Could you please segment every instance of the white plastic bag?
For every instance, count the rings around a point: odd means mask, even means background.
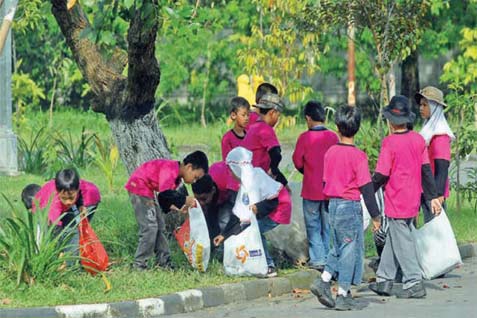
[[[371,217],[366,206],[363,198],[361,194],[360,196],[360,201],[362,209],[363,217],[363,230],[365,231],[368,227],[370,223]],[[381,187],[375,194],[375,196],[378,208],[381,216],[384,216],[384,195]]]
[[[189,219],[185,221],[181,228],[175,232],[176,239],[192,267],[201,272],[205,272],[207,269],[211,250],[210,241],[207,224],[202,210],[200,205],[196,200],[196,207],[189,209]]]
[[[419,229],[412,231],[416,244],[417,257],[424,279],[432,279],[450,271],[462,263],[456,240],[450,223],[444,209],[441,214],[435,217],[429,222]]]
[[[224,243],[224,257],[223,261],[225,273],[229,275],[250,276],[254,275],[261,276],[266,275],[268,268],[266,258],[264,252],[259,229],[257,221],[253,213],[250,217],[251,224],[243,231],[237,235],[230,236]]]

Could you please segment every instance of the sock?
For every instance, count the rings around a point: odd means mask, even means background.
[[[347,290],[345,290],[340,286],[339,285],[338,291],[338,295],[340,295],[346,297],[347,295]]]
[[[321,279],[325,282],[330,282],[332,277],[332,276],[329,272],[325,271],[324,270],[321,276]]]

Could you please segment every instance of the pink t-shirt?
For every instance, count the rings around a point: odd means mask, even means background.
[[[451,138],[447,135],[435,135],[431,140],[428,147],[429,160],[433,174],[435,174],[435,165],[434,160],[439,159],[443,159],[449,161],[451,160]],[[447,179],[444,193],[444,197],[449,197],[449,179]]]
[[[270,157],[268,151],[273,148],[280,145],[275,132],[273,128],[263,121],[259,120],[253,125],[249,129],[242,145],[242,146],[253,152],[252,164],[254,167],[258,167],[262,168],[266,172],[268,172],[270,165]]]
[[[218,202],[221,203],[227,199],[228,195],[228,190],[238,191],[240,184],[232,175],[228,167],[225,162],[221,161],[213,164],[209,167],[209,174],[218,187],[219,195]]]
[[[420,206],[420,199],[422,191],[422,165],[430,163],[426,147],[425,141],[421,135],[413,131],[409,131],[405,133],[395,133],[390,135],[383,139],[381,149],[376,168],[376,172],[389,177],[385,187],[384,195],[385,207],[385,213],[388,217],[402,219],[416,217],[418,214]]]
[[[125,186],[126,190],[130,193],[149,198],[154,198],[154,192],[162,192],[168,190],[175,190],[180,185],[181,179],[179,176],[179,170],[180,164],[178,161],[163,159],[155,159],[147,162],[138,167],[131,175]]]
[[[271,219],[277,223],[282,224],[289,224],[291,219],[292,203],[290,194],[286,188],[282,187],[281,191],[279,192],[278,199],[278,205],[275,211],[271,212],[269,215],[270,219]]]
[[[260,119],[260,115],[256,112],[254,111],[250,111],[249,120],[249,122],[246,128],[247,132],[249,128]]]
[[[296,168],[304,170],[303,185],[301,195],[305,200],[326,200],[325,195],[323,193],[323,164],[325,154],[331,146],[337,144],[339,140],[337,135],[333,132],[321,126],[303,132],[298,138],[293,156],[293,161]]]
[[[339,144],[330,147],[325,155],[324,164],[323,180],[325,184],[323,191],[327,198],[338,198],[356,201],[360,201],[360,187],[365,185],[371,181],[371,178],[368,166],[367,154],[353,145]]]
[[[227,154],[234,148],[242,145],[245,135],[242,137],[238,136],[232,129],[225,133],[222,139],[221,145],[222,155],[222,160],[225,161],[226,159]]]
[[[51,222],[55,222],[61,215],[63,213],[69,210],[69,207],[63,205],[58,196],[56,189],[55,181],[54,179],[47,182],[39,191],[35,196],[35,198],[39,203],[41,209],[47,207],[51,200],[50,208],[48,213],[48,217]],[[99,204],[101,199],[99,190],[96,185],[90,182],[84,180],[80,180],[80,189],[81,195],[83,199],[83,205],[86,207],[93,206]],[[37,207],[33,206],[33,211],[35,211]],[[60,220],[57,225],[62,225]]]

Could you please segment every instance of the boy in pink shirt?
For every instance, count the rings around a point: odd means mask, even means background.
[[[257,88],[255,100],[256,104],[259,104],[261,98],[266,94],[274,94],[278,95],[278,91],[276,87],[269,83],[265,82],[261,84],[257,87]],[[252,124],[254,124],[258,119],[259,121],[260,117],[258,109],[254,105],[250,113],[249,122],[246,128],[248,130]]]
[[[335,114],[335,122],[339,131],[340,143],[331,146],[325,155],[323,173],[324,195],[329,198],[329,213],[331,232],[333,239],[333,246],[327,257],[325,268],[321,276],[315,280],[311,287],[312,293],[316,295],[321,304],[337,310],[352,310],[357,308],[350,292],[351,284],[357,285],[361,283],[363,270],[364,248],[363,218],[359,195],[362,195],[374,226],[373,230],[377,230],[380,226],[379,212],[375,198],[366,154],[354,145],[354,135],[358,132],[360,125],[360,115],[356,107],[345,106],[339,108]],[[330,283],[332,277],[338,277],[338,293],[335,301],[332,297]]]
[[[323,271],[329,249],[329,227],[327,206],[328,202],[323,192],[323,166],[325,154],[330,147],[338,143],[338,136],[324,126],[325,118],[325,110],[319,102],[311,101],[305,105],[304,113],[308,129],[309,130],[299,135],[292,158],[296,169],[304,175],[301,195],[303,199],[303,211],[309,245],[309,251],[310,259],[308,265],[312,268]]]
[[[234,148],[242,145],[246,132],[245,128],[248,126],[250,109],[250,105],[246,99],[242,97],[234,97],[231,101],[230,117],[234,122],[234,127],[230,130],[226,132],[222,138],[221,147],[222,145],[222,158],[224,162],[228,152]]]
[[[425,198],[432,202],[433,213],[440,213],[440,205],[436,193],[425,142],[421,135],[413,131],[408,130],[406,124],[414,121],[415,115],[411,112],[408,99],[404,96],[394,96],[388,106],[384,108],[383,113],[389,124],[391,134],[383,139],[375,173],[373,177],[374,186],[376,190],[385,184],[384,206],[385,215],[388,219],[388,231],[377,273],[377,282],[368,287],[379,295],[390,296],[394,279],[400,267],[402,272],[403,289],[396,293],[397,298],[420,298],[425,297],[426,291],[422,282],[422,275],[417,259],[414,239],[411,233],[413,229],[412,221],[418,214],[420,203],[420,197],[423,190]]]
[[[250,127],[243,143],[243,147],[253,152],[253,166],[261,168],[279,182],[286,186],[288,181],[278,168],[278,166],[282,158],[281,153],[281,147],[273,127],[277,124],[281,113],[284,109],[284,104],[278,95],[274,94],[266,94],[260,99],[260,103],[256,105],[260,111],[260,119]]]
[[[185,183],[191,184],[201,178],[208,170],[208,160],[206,154],[200,151],[195,151],[185,157],[182,163],[178,161],[163,159],[151,160],[138,167],[131,175],[125,187],[129,194],[139,227],[139,241],[135,256],[133,267],[138,270],[147,270],[147,261],[154,252],[156,265],[167,268],[172,268],[168,243],[165,234],[165,223],[163,212],[167,213],[171,210],[185,212],[196,203],[193,196],[187,196],[176,190],[180,184],[182,179]],[[156,204],[154,198],[156,192],[160,209]]]

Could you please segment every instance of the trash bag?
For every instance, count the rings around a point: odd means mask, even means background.
[[[207,269],[211,251],[210,240],[206,220],[200,205],[196,200],[196,207],[189,209],[189,216],[180,228],[174,231],[174,235],[180,247],[186,256],[191,266],[201,272],[205,272]]]
[[[100,241],[96,235],[87,218],[83,218],[80,222],[78,226],[79,234],[79,247],[80,253],[81,263],[85,270],[93,275],[94,275],[98,272],[101,272],[106,270],[108,266],[109,258],[107,253],[103,245]]]
[[[247,228],[237,235],[233,235],[226,239],[224,243],[224,256],[223,261],[225,273],[229,275],[250,276],[262,276],[267,275],[268,267],[263,247],[260,233],[257,221],[253,212],[250,217],[251,224]]]
[[[441,214],[435,217],[429,222],[425,224],[419,229],[415,229],[412,231],[416,244],[417,257],[424,279],[432,279],[449,272],[458,266],[462,264],[461,258],[455,237],[450,223],[444,209]]]

